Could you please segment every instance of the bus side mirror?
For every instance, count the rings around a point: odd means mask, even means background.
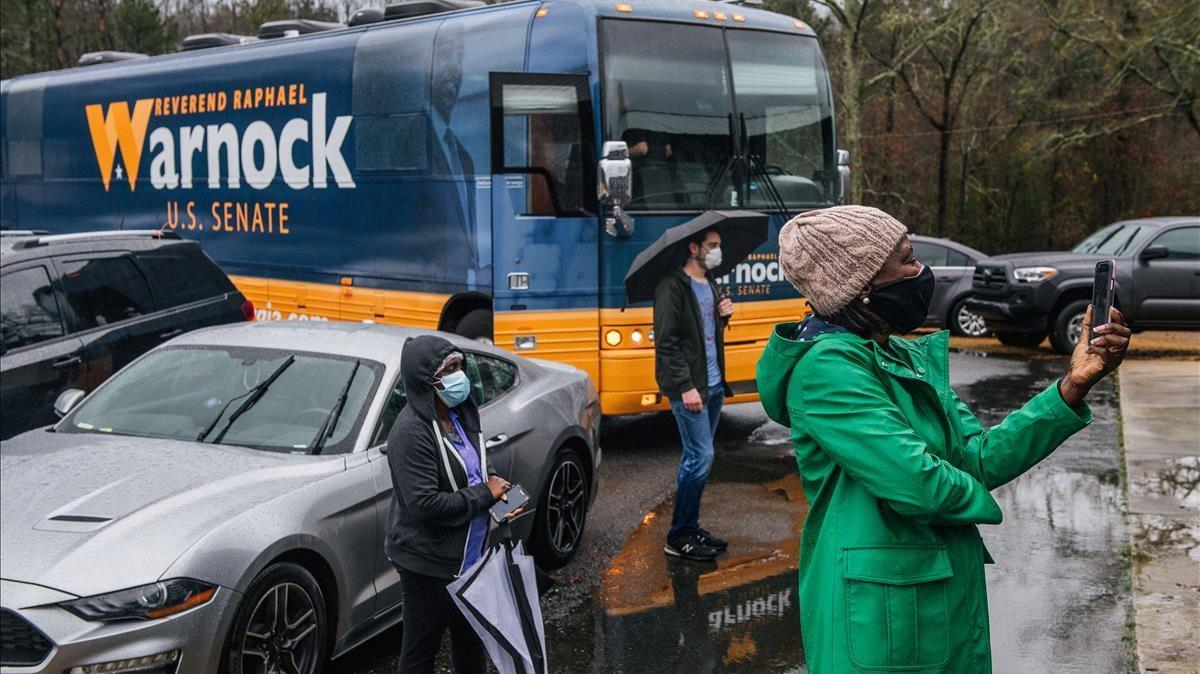
[[[598,195],[601,205],[612,208],[612,214],[605,217],[605,229],[609,235],[624,238],[633,234],[634,222],[623,210],[632,201],[632,165],[629,155],[627,143],[623,141],[607,141],[603,145],[598,168]]]
[[[848,151],[840,149],[836,152],[837,158],[838,184],[838,194],[837,203],[844,204],[848,195],[851,177],[850,168],[850,155]]]

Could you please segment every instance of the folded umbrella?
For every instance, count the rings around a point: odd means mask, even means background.
[[[547,672],[544,630],[538,597],[535,567],[532,557],[525,553],[522,543],[509,540],[489,547],[481,558],[461,576],[446,586],[452,598],[481,639],[488,653],[500,674],[543,674]]]
[[[727,274],[768,238],[768,216],[754,211],[738,210],[733,211],[708,211],[693,219],[665,231],[658,239],[635,258],[624,279],[627,301],[633,303],[652,300],[658,283],[664,276],[680,266],[684,257],[683,250],[690,238],[712,227],[721,235],[722,264],[710,272],[714,278]]]

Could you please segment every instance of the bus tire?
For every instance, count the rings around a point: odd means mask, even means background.
[[[469,312],[462,318],[454,329],[453,333],[489,344],[493,343],[493,313],[486,309],[476,309]]]

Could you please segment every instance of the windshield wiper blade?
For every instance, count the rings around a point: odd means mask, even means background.
[[[296,360],[293,354],[287,358],[270,376],[257,384],[245,393],[230,400],[198,435],[195,440],[200,443],[208,436],[221,418],[228,407],[235,401],[241,398],[246,398],[230,416],[223,429],[213,442],[218,443],[222,440],[225,434],[236,420],[262,397],[271,384]]]
[[[318,432],[307,447],[308,454],[317,454],[322,450],[327,439],[333,432],[347,399],[352,384],[361,365],[361,361],[356,360],[349,377],[342,388],[336,402],[325,419]]]
[[[791,219],[790,212],[769,175],[766,170],[763,160],[757,154],[751,153],[747,153],[748,163],[751,169],[752,175],[757,167],[757,172],[765,185],[768,196],[772,201],[774,206],[778,208],[783,215],[785,223]],[[747,197],[747,204],[749,200]]]

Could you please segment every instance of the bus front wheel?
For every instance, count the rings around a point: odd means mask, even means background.
[[[488,344],[493,344],[493,313],[486,309],[476,309],[467,313],[459,322],[454,330],[456,334]]]

